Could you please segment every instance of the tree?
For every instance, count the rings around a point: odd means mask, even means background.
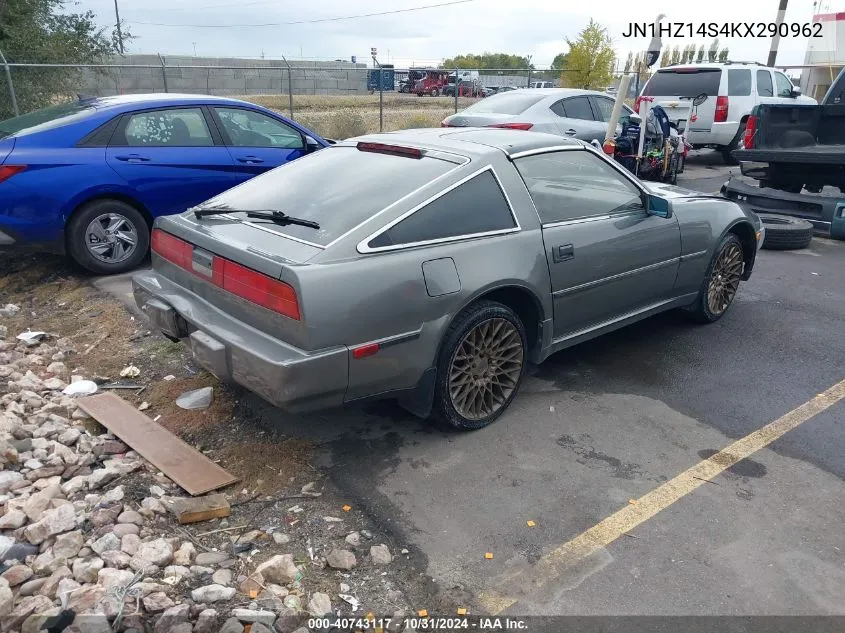
[[[453,58],[448,58],[443,61],[440,68],[449,69],[522,69],[535,68],[527,57],[504,53],[495,53],[485,52],[480,55],[472,54],[459,55]]]
[[[685,64],[690,63],[693,61],[695,54],[696,48],[694,44],[691,44],[685,47],[684,47],[681,59],[681,63]]]
[[[681,53],[678,46],[676,45],[672,48],[671,55],[671,63],[676,64],[680,63],[681,59]]]
[[[671,53],[670,49],[666,48],[663,52],[661,56],[660,63],[660,68],[668,66],[671,62]]]
[[[705,48],[703,44],[702,44],[698,50],[698,51],[696,58],[696,62],[700,64],[703,60],[705,53]]]
[[[718,42],[719,42],[718,38],[714,38],[708,50],[708,61],[712,63],[716,61],[718,53]]]
[[[608,85],[613,78],[615,55],[611,39],[606,29],[591,19],[589,23],[580,33],[574,42],[566,39],[570,49],[567,55],[567,71],[561,75],[562,84],[567,86],[588,89],[594,89]]]
[[[720,52],[718,58],[719,62],[724,62],[728,61],[729,57],[729,49],[727,48],[723,48]]]
[[[557,71],[561,71],[566,68],[567,64],[567,54],[561,53],[556,55],[551,64],[551,70]]]
[[[106,29],[97,26],[94,12],[74,13],[69,9],[75,4],[66,0],[1,0],[0,5],[0,48],[9,62],[58,63],[95,63],[118,51],[117,33],[108,33]],[[17,102],[21,113],[36,109],[73,94],[78,82],[78,70],[71,68],[29,68],[12,71]],[[13,115],[10,97],[4,80],[0,94],[0,121]],[[124,46],[131,36],[122,24]]]

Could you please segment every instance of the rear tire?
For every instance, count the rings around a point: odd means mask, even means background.
[[[434,97],[438,97],[439,95],[440,94],[438,89],[436,88],[434,88],[431,92],[431,96]]]
[[[759,213],[758,215],[766,230],[762,248],[770,250],[796,250],[806,248],[812,240],[813,226],[809,221],[784,215]]]
[[[705,324],[712,323],[718,320],[727,312],[737,293],[744,268],[744,259],[741,242],[735,234],[729,232],[722,239],[715,251],[705,275],[697,299],[686,310],[694,321]]]
[[[521,385],[527,363],[527,336],[522,321],[508,306],[492,301],[481,301],[468,307],[457,316],[446,332],[438,359],[433,408],[433,416],[439,421],[453,428],[464,430],[476,430],[491,424],[508,408]]]
[[[732,151],[739,149],[739,143],[745,130],[745,119],[740,124],[738,131],[728,146],[721,150],[723,160],[727,166],[734,166],[739,164],[739,160],[732,156]]]
[[[100,199],[86,204],[73,214],[67,226],[66,240],[68,253],[79,265],[91,272],[104,275],[124,273],[137,267],[148,253],[150,242],[150,229],[144,217],[137,209],[126,203],[115,199]]]

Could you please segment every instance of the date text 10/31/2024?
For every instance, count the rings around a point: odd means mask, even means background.
[[[522,631],[528,632],[528,626],[526,620],[514,618],[484,617],[479,616],[474,618],[461,617],[455,618],[434,617],[378,618],[313,618],[308,620],[308,628],[312,630],[336,630],[354,632],[372,631],[376,632],[393,630],[397,624],[401,624],[400,630],[407,628],[418,631],[429,630],[433,631],[462,630],[491,631],[505,630]]]
[[[822,22],[806,23],[747,22],[733,23],[708,23],[696,24],[683,22],[654,23],[641,23],[629,23],[621,36],[626,38],[637,37],[710,38],[721,37],[758,38],[768,38],[777,35],[784,38],[789,37],[804,37],[823,38],[822,30],[823,26]]]

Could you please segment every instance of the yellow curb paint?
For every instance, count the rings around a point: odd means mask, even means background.
[[[524,587],[528,590],[546,585],[566,570],[632,530],[721,473],[845,398],[845,379],[779,418],[733,443],[721,451],[695,465],[638,499],[629,501],[628,505],[544,556],[532,567],[508,575],[497,585],[504,588]],[[519,598],[495,590],[479,594],[479,602],[488,614],[495,615],[517,603]]]

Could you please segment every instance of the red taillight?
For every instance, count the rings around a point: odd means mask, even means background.
[[[353,359],[360,359],[368,357],[376,354],[380,349],[379,343],[370,343],[353,349]]]
[[[299,321],[300,313],[296,293],[290,285],[272,278],[230,261],[214,256],[213,278],[223,289],[251,302]]]
[[[0,183],[23,171],[28,167],[25,165],[4,165],[0,167]]]
[[[251,302],[296,320],[301,319],[296,292],[290,285],[257,272],[226,259],[215,255],[212,261],[212,283],[224,290]],[[193,268],[193,245],[159,229],[154,229],[152,233],[151,246],[153,252],[192,274],[198,274]]]
[[[192,245],[170,234],[158,229],[153,229],[151,239],[151,248],[154,253],[182,268],[188,270],[192,270],[192,257],[193,249]]]
[[[714,118],[714,122],[726,122],[728,118],[729,101],[727,96],[717,96]]]
[[[496,124],[488,125],[487,127],[506,129],[523,130],[528,130],[533,127],[533,123],[503,123],[501,124]]]
[[[752,115],[747,118],[746,126],[743,138],[743,144],[745,149],[752,149],[754,144],[754,136],[756,132],[756,116]]]
[[[364,142],[359,142],[356,147],[360,151],[391,154],[419,159],[423,157],[423,152],[418,148],[409,147],[394,145],[380,143]]]

